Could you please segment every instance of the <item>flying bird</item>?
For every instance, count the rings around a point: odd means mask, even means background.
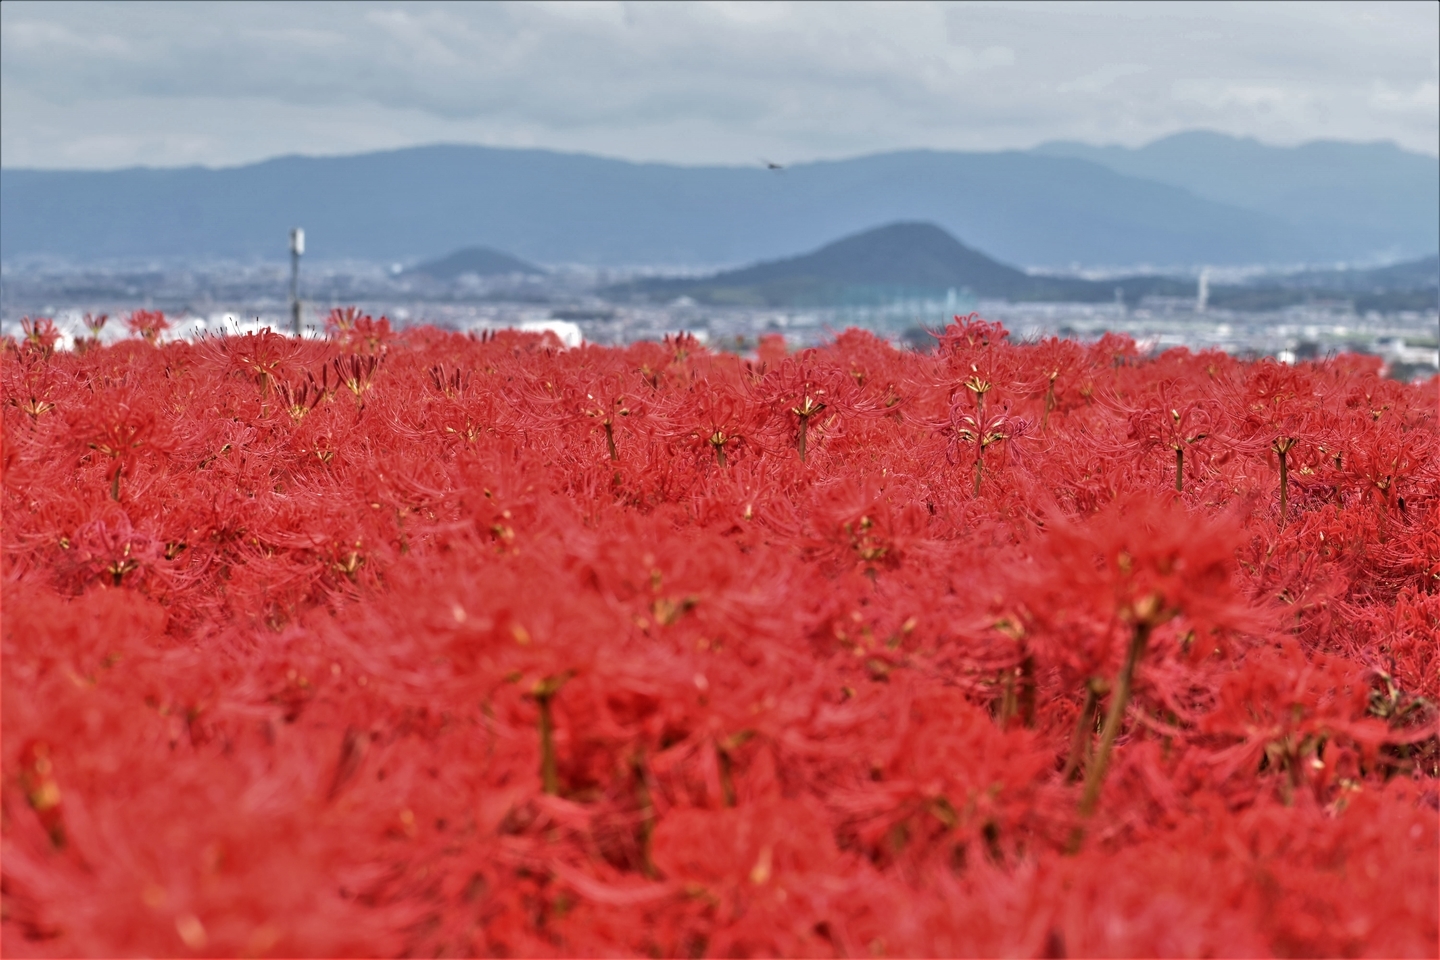
[[[785,169],[784,165],[766,159],[762,159],[761,161],[767,169],[775,171],[781,171]]]

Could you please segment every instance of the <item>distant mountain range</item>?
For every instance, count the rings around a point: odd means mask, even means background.
[[[1349,262],[1423,256],[1440,247],[1440,163],[1384,144],[1317,144],[1281,149],[1213,134],[1185,134],[1135,150],[1052,143],[1036,150],[986,153],[910,151],[768,169],[645,164],[550,151],[442,145],[334,158],[287,157],[234,168],[131,169],[97,172],[0,169],[0,258],[9,263],[46,255],[83,263],[104,259],[281,259],[290,226],[306,228],[312,258],[415,262],[466,246],[486,246],[535,263],[695,268],[775,259],[881,224],[905,221],[931,222],[1004,262],[1034,267]]]
[[[1131,304],[1146,296],[1192,297],[1198,293],[1196,280],[1149,275],[1099,281],[1031,275],[967,247],[936,224],[898,222],[840,239],[812,252],[701,277],[641,279],[613,286],[601,292],[615,300],[670,301],[684,296],[703,304],[758,307],[805,307],[884,304],[902,299],[944,299],[955,293],[1014,301],[1102,302],[1118,295]],[[1374,270],[1318,271],[1260,278],[1251,284],[1214,286],[1209,301],[1218,307],[1272,309],[1317,298],[1361,297],[1377,309],[1434,309],[1440,280],[1440,257],[1434,257]]]
[[[1237,138],[1204,132],[1175,134],[1139,148],[1097,147],[1068,142],[1048,142],[1031,151],[1037,155],[1088,160],[1123,174],[1183,188],[1197,197],[1270,216],[1316,235],[1347,234],[1352,242],[1382,257],[1414,256],[1440,250],[1440,160],[1405,151],[1392,144],[1319,141],[1288,148],[1267,146],[1251,138]]]

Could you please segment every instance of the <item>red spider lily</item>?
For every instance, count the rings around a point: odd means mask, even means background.
[[[1008,340],[1009,334],[1002,324],[988,322],[980,319],[978,314],[973,313],[963,317],[955,315],[953,323],[946,328],[938,338],[938,352],[942,355],[956,357],[962,366],[974,361],[965,356],[971,352],[987,350],[993,345],[999,345]]]
[[[838,401],[824,383],[819,382],[815,374],[807,370],[802,359],[786,358],[782,354],[774,363],[768,364],[764,375],[755,387],[757,401],[769,404],[781,420],[789,417],[794,429],[794,444],[801,461],[807,460],[811,423]]]
[[[55,345],[60,338],[60,333],[50,318],[34,318],[24,317],[21,321],[23,336],[22,342],[26,350],[47,357],[54,352]]]
[[[1087,680],[1087,704],[1080,717],[1067,768],[1072,770],[1087,739],[1080,731],[1092,721],[1097,696],[1108,692],[1110,703],[1096,756],[1087,771],[1081,814],[1093,812],[1115,740],[1124,720],[1137,673],[1156,628],[1182,615],[1190,629],[1190,657],[1196,662],[1211,653],[1221,641],[1219,631],[1253,625],[1256,621],[1233,591],[1233,571],[1237,536],[1232,522],[1199,522],[1182,510],[1150,497],[1125,498],[1079,527],[1057,516],[1046,523],[1047,571],[1032,584],[1026,606],[1033,623],[1041,629],[1026,641],[1028,648],[1041,663],[1054,663],[1094,676],[1112,659],[1119,631],[1130,634],[1115,679],[1103,685]],[[1066,647],[1079,640],[1079,649]]]
[[[951,402],[950,421],[944,430],[950,440],[949,459],[954,464],[957,452],[964,450],[973,457],[973,495],[979,497],[984,471],[985,455],[988,448],[995,444],[1009,441],[1025,432],[1027,425],[1024,420],[1009,416],[1007,412],[986,416],[982,397],[989,391],[989,382],[971,378],[966,387],[975,396],[973,413],[962,412],[969,406],[958,401]]]
[[[1235,440],[1239,445],[1272,453],[1278,461],[1280,521],[1283,526],[1288,517],[1290,478],[1290,467],[1297,445],[1315,443],[1324,439],[1315,422],[1314,382],[1308,371],[1268,361],[1259,362],[1235,387],[1244,390],[1243,395],[1236,398],[1236,405],[1244,404],[1243,413],[1236,417]]]
[[[1237,738],[1239,742],[1214,754],[1217,774],[1223,780],[1243,768],[1267,770],[1284,775],[1288,790],[1313,781],[1321,795],[1335,778],[1358,778],[1360,762],[1373,762],[1377,748],[1392,735],[1384,723],[1370,714],[1370,689],[1363,672],[1341,661],[1325,658],[1309,661],[1291,647],[1272,653],[1260,649],[1246,657],[1246,668],[1226,678],[1215,710],[1200,723],[1201,730]]]
[[[325,321],[327,334],[353,349],[359,349],[368,354],[384,353],[395,336],[389,320],[383,316],[378,320],[353,307],[332,309]]]
[[[675,435],[685,438],[696,449],[709,451],[719,467],[724,468],[740,449],[760,447],[760,433],[769,413],[740,394],[713,387],[707,379],[694,383],[686,395],[674,406],[669,415]]]
[[[329,375],[330,367],[321,367],[321,377],[317,380],[312,373],[307,372],[305,380],[293,383],[281,381],[275,385],[286,413],[294,420],[298,422],[322,402],[332,397],[339,384],[332,386]]]
[[[559,404],[562,409],[556,411],[560,422],[587,422],[599,427],[604,436],[606,453],[609,461],[618,462],[621,458],[617,439],[617,428],[643,419],[647,409],[636,384],[626,372],[616,371],[600,374],[587,371],[583,379],[567,379],[562,388],[565,396],[558,396],[549,388],[532,396],[530,402],[543,407]],[[573,421],[576,408],[584,421]]]
[[[259,387],[261,398],[268,397],[272,385],[290,375],[294,364],[301,352],[301,346],[297,341],[275,333],[267,327],[257,332],[235,337],[217,338],[206,343],[207,352],[231,371],[253,381]]]
[[[355,307],[333,308],[325,319],[325,327],[327,335],[331,336],[347,334],[354,329],[359,321],[367,315]]]
[[[155,343],[158,339],[171,325],[161,311],[136,310],[126,320],[126,328],[132,334],[140,337],[148,343]]]
[[[73,553],[72,568],[81,586],[97,580],[116,586],[133,584],[151,574],[164,552],[164,547],[149,536],[133,529],[126,514],[120,512],[105,520],[97,520],[76,529],[67,549]]]
[[[32,740],[22,749],[19,760],[21,783],[26,799],[55,847],[64,847],[66,840],[63,819],[62,802],[63,796],[56,780],[50,745],[42,740]]]
[[[1038,368],[1043,378],[1044,391],[1041,402],[1040,430],[1047,431],[1052,413],[1058,412],[1064,414],[1077,405],[1079,398],[1076,381],[1083,373],[1084,361],[1084,352],[1081,346],[1073,341],[1050,338],[1036,344],[1033,362]]]
[[[1336,445],[1346,455],[1344,471],[1358,487],[1363,498],[1374,502],[1383,516],[1398,510],[1407,490],[1413,489],[1413,481],[1422,464],[1427,460],[1428,439],[1423,432],[1400,429],[1383,429],[1378,424],[1378,418],[1371,417],[1369,423],[1357,424],[1347,438]]]
[[[1157,385],[1153,397],[1143,406],[1116,400],[1117,413],[1125,417],[1129,425],[1127,441],[1144,449],[1158,446],[1173,451],[1175,466],[1174,486],[1177,493],[1183,492],[1185,475],[1185,451],[1204,440],[1224,434],[1225,429],[1217,403],[1204,398],[1179,399],[1180,387],[1175,381],[1163,381]]]
[[[1049,758],[1033,748],[1029,731],[999,731],[987,712],[977,709],[956,691],[913,698],[899,718],[890,760],[881,772],[883,788],[863,789],[837,801],[854,820],[857,838],[874,849],[877,856],[888,859],[913,843],[928,856],[942,851],[946,857],[963,857],[972,845],[979,856],[998,856],[1002,835],[1009,846],[1033,801],[1034,790],[1050,766]],[[944,724],[931,721],[945,716]]]
[[[943,360],[947,373],[967,391],[978,416],[984,417],[986,400],[990,392],[999,385],[1002,394],[1019,385],[1019,366],[1013,353],[1007,350],[1004,340],[1009,335],[1000,326],[968,319],[951,326],[941,338],[938,354]],[[952,386],[951,393],[952,406],[960,390]]]
[[[380,364],[380,357],[373,354],[350,354],[335,357],[332,362],[338,386],[343,386],[359,401],[363,401],[364,396],[371,388],[375,376]]]
[[[628,418],[634,412],[620,376],[616,375],[606,381],[591,388],[586,394],[586,400],[590,402],[585,411],[586,416],[596,419],[604,430],[609,459],[617,462],[620,458],[615,441],[615,425],[618,418]]]
[[[1352,357],[1291,369],[1178,350],[1147,358],[1129,341],[1010,343],[1003,328],[962,317],[928,356],[853,330],[814,350],[747,361],[681,337],[622,348],[561,350],[553,339],[507,331],[468,336],[418,326],[396,331],[355,311],[338,315],[326,340],[295,341],[265,333],[196,343],[126,341],[73,353],[6,341],[0,351],[0,675],[1,947],[17,954],[1098,955],[1434,953],[1440,868],[1437,844],[1437,469],[1433,391],[1379,379],[1377,364]],[[1183,497],[1169,492],[1174,445],[1183,445]]]
[[[83,315],[82,322],[89,333],[89,337],[78,337],[75,342],[75,347],[78,352],[82,352],[100,345],[100,334],[110,317],[105,314],[93,315],[87,312]]]
[[[106,473],[111,500],[120,501],[122,475],[130,473],[140,457],[154,447],[158,436],[156,416],[152,408],[136,400],[100,397],[79,425],[80,440],[93,454],[84,455],[86,460],[92,457],[108,459],[110,465]]]
[[[756,358],[762,370],[770,368],[784,359],[788,352],[785,338],[778,334],[768,334],[760,337],[756,347]]]

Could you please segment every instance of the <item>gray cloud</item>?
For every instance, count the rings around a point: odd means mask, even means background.
[[[1056,137],[1137,144],[1180,129],[1204,127],[1285,144],[1316,138],[1387,139],[1435,155],[1440,134],[1440,7],[1432,3],[969,3],[963,4],[543,3],[41,3],[7,0],[0,10],[0,160],[6,166],[82,167],[240,163],[284,153],[336,154],[438,141],[544,146],[682,163],[749,163],[761,155],[791,161],[920,146],[963,149],[1023,148]]]

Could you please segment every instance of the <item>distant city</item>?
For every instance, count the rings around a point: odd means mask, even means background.
[[[778,334],[794,349],[816,344],[851,326],[867,329],[901,347],[924,350],[953,315],[973,313],[1004,324],[1016,340],[1059,336],[1090,340],[1110,331],[1131,336],[1152,353],[1176,347],[1295,362],[1350,351],[1382,357],[1390,376],[1409,381],[1440,373],[1440,312],[1435,291],[1318,290],[1298,282],[1300,275],[1235,269],[1219,275],[1227,284],[1208,279],[1203,297],[1199,277],[1167,279],[1169,292],[1113,297],[1106,301],[1022,300],[983,296],[961,287],[865,303],[735,304],[709,302],[681,293],[661,299],[616,295],[647,283],[682,283],[688,278],[646,271],[559,266],[540,273],[511,272],[484,276],[471,272],[440,280],[394,264],[353,261],[305,264],[300,283],[302,325],[307,336],[321,335],[330,308],[353,305],[402,327],[422,323],[463,332],[510,328],[553,332],[565,343],[621,344],[686,331],[717,349],[747,352],[765,335]],[[171,336],[186,337],[291,328],[288,264],[217,262],[202,266],[4,267],[0,272],[0,335],[19,337],[22,317],[50,316],[67,340],[85,335],[84,315],[110,314],[102,339],[109,342],[126,336],[122,319],[135,309],[162,309],[172,324]],[[1173,289],[1185,283],[1192,291],[1186,296]]]

